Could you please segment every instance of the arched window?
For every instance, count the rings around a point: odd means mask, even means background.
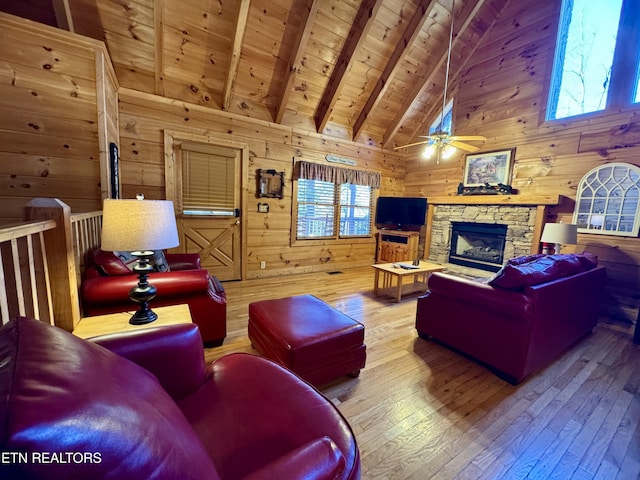
[[[640,224],[640,167],[624,163],[609,163],[593,169],[582,178],[579,185],[573,219],[573,223],[578,224],[578,232],[587,233],[626,236],[638,236]]]

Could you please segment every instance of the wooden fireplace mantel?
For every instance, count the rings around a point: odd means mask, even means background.
[[[563,198],[559,195],[524,195],[513,194],[509,195],[459,195],[428,197],[428,205],[467,205],[471,206],[484,205],[502,205],[525,206],[536,206],[536,216],[533,235],[533,241],[531,249],[531,253],[537,253],[543,228],[547,218],[549,206],[560,205]],[[425,236],[425,248],[423,258],[428,259],[431,238],[434,209],[428,207]]]
[[[427,198],[429,204],[440,205],[517,205],[533,205],[537,206],[546,205],[558,205],[561,201],[560,195],[535,195],[537,196],[512,194],[510,195],[458,195],[430,197]]]

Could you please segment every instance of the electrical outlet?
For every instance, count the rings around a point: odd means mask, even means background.
[[[260,264],[260,269],[265,269],[266,267],[266,261],[261,261]]]

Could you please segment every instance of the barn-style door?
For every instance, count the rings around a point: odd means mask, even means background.
[[[215,275],[219,280],[237,280],[241,278],[241,241],[240,220],[235,218],[212,217],[204,219],[183,217],[180,222],[179,230],[181,234],[181,244],[185,252],[199,253],[201,260],[202,266]]]
[[[243,230],[242,211],[243,159],[244,150],[231,145],[219,145],[194,141],[185,139],[178,143],[172,137],[173,164],[171,170],[172,175],[167,175],[167,179],[174,179],[172,187],[167,189],[167,197],[171,191],[176,206],[180,243],[176,252],[198,253],[201,259],[201,265],[221,281],[242,279],[242,265],[243,257],[242,248]]]

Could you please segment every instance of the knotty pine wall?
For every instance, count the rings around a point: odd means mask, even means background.
[[[250,149],[248,184],[244,186],[246,202],[244,213],[247,229],[247,278],[263,277],[317,271],[327,271],[372,264],[375,256],[375,238],[351,242],[317,242],[292,245],[291,229],[292,196],[293,188],[292,175],[294,162],[301,160],[326,163],[325,156],[331,154],[355,160],[358,164],[354,168],[378,171],[383,175],[380,195],[402,195],[405,172],[403,156],[376,148],[335,139],[212,109],[123,88],[119,93],[120,104],[121,178],[123,196],[131,198],[137,193],[144,193],[146,198],[165,198],[164,157],[164,130],[212,136],[248,144]],[[256,169],[272,169],[285,172],[284,199],[256,198]],[[257,213],[257,203],[269,203],[270,213]],[[260,261],[266,261],[267,269],[260,270]]]
[[[565,197],[563,202],[551,211],[556,221],[571,222],[578,182],[590,169],[608,162],[625,162],[640,166],[640,146],[613,149],[612,145],[630,143],[640,120],[640,105],[609,112],[586,115],[580,118],[549,122],[544,120],[547,91],[553,58],[560,1],[511,0],[460,75],[454,82],[455,110],[454,133],[459,134],[481,134],[489,138],[481,148],[486,151],[516,147],[512,184],[521,194],[559,194]],[[608,268],[608,284],[604,309],[613,317],[631,320],[637,319],[640,302],[640,242],[638,238],[580,234],[578,249],[594,252]],[[440,165],[414,156],[408,161],[405,194],[431,196],[453,195],[463,177],[464,159],[462,155],[451,161],[442,161]],[[631,133],[625,136],[623,127],[630,124]]]
[[[59,29],[0,13],[0,197],[0,224],[14,223],[23,219],[23,206],[33,197],[51,197],[61,199],[75,211],[101,210],[103,196],[108,194],[108,145],[111,141],[118,143],[117,102],[118,84],[103,44]]]

